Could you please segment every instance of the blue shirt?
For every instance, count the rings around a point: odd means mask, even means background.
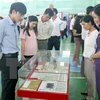
[[[17,27],[17,24],[14,23],[9,16],[8,17],[0,21],[0,50],[1,48],[0,52],[4,53],[2,54],[14,53],[19,52],[18,42],[19,40],[19,35]]]

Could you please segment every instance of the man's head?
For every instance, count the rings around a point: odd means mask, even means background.
[[[0,16],[0,20],[4,19],[2,18],[4,17]]]
[[[77,14],[75,14],[74,17],[75,19],[77,16]]]
[[[53,8],[54,15],[55,17],[58,13],[58,10],[55,8]]]
[[[78,15],[76,13],[73,18],[74,18],[75,20]]]
[[[43,22],[49,21],[53,15],[53,13],[52,9],[48,8],[47,8],[44,13],[42,19]]]
[[[92,13],[94,8],[93,6],[88,6],[90,7],[87,7],[86,11],[87,15],[91,15],[92,17]]]
[[[14,22],[19,22],[26,13],[27,11],[26,7],[23,3],[19,2],[16,2],[11,5],[9,13],[11,17]]]

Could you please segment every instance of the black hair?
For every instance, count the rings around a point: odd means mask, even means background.
[[[74,17],[77,17],[77,14],[75,14]]]
[[[53,10],[49,8],[47,8],[44,13],[45,14],[47,14],[51,17],[54,15]]]
[[[38,13],[36,16],[40,16]]]
[[[75,21],[75,25],[78,24],[80,24],[81,20],[82,20],[83,16],[77,16]]]
[[[58,10],[55,8],[53,8],[53,13],[54,11],[57,15],[58,14]]]
[[[87,15],[89,15],[89,13],[93,11],[94,7],[92,6],[88,6],[86,10]]]
[[[95,14],[99,17],[100,17],[100,4],[99,4],[95,6],[94,9]]]
[[[66,21],[67,21],[66,17],[64,15],[63,20]]]
[[[11,14],[14,9],[15,11],[20,13],[24,15],[26,14],[27,10],[26,6],[22,3],[20,2],[16,2],[11,5],[9,13]]]
[[[3,19],[2,15],[1,17],[0,15],[0,19]]]
[[[28,18],[28,22],[26,27],[25,28],[23,32],[25,32],[25,30],[28,35],[29,36],[30,36],[29,29],[29,22],[36,21],[38,22],[38,20],[36,16],[29,16]],[[33,29],[36,35],[37,31],[37,26],[33,28]]]
[[[95,13],[99,18],[100,20],[100,4],[98,4],[94,7],[94,11]],[[100,26],[99,24],[99,28],[100,30]]]
[[[84,16],[84,18],[82,20],[87,23],[91,22],[91,23],[99,32],[99,29],[96,25],[92,16],[88,15]]]

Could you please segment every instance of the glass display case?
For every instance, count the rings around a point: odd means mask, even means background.
[[[70,51],[37,51],[39,52],[35,55],[22,66],[19,70],[18,75],[19,77],[18,82],[19,88],[17,92],[17,95],[20,97],[24,97],[30,99],[28,100],[32,100],[32,98],[35,98],[41,100],[41,99],[50,100],[68,100],[69,86],[70,67],[69,61],[70,55]]]

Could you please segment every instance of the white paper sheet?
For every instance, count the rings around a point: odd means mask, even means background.
[[[56,87],[55,92],[59,92],[66,93],[67,91],[67,83],[65,82],[57,82],[57,83]]]
[[[40,68],[40,71],[43,67],[43,65],[39,65],[35,68],[39,70]]]
[[[45,75],[45,73],[40,73],[34,72],[31,76],[31,78],[34,78],[43,79]]]
[[[66,82],[62,82],[52,81],[42,81],[42,82],[38,90],[39,91],[53,92],[67,93],[67,83]]]
[[[55,90],[56,85],[56,81],[42,81],[42,82],[38,90],[39,91],[43,91],[54,92]],[[49,88],[48,84],[51,85]]]

